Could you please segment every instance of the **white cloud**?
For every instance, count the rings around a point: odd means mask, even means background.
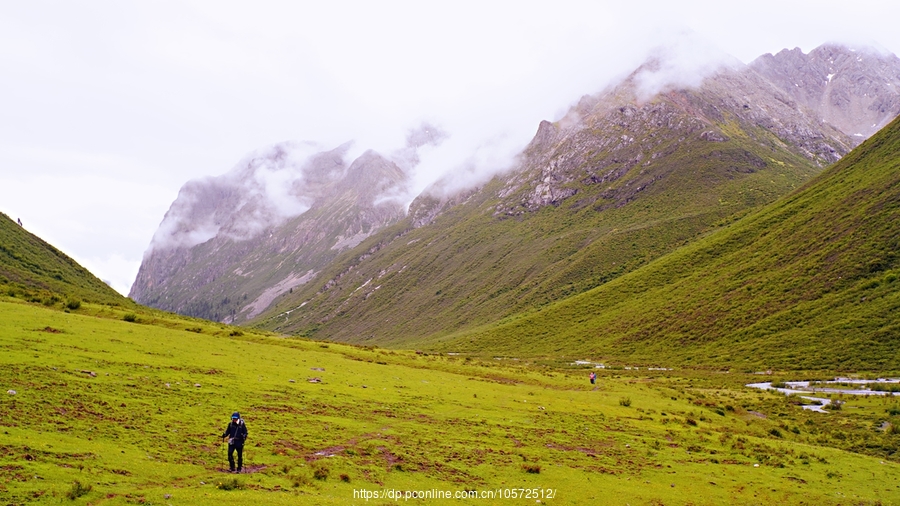
[[[647,99],[670,88],[696,87],[701,84],[702,80],[723,66],[739,67],[742,63],[734,57],[723,52],[713,44],[692,32],[683,32],[670,40],[667,44],[654,49],[650,54],[651,61],[635,75],[639,99]]]
[[[91,257],[78,260],[81,265],[94,273],[101,272],[105,274],[101,279],[116,291],[127,296],[141,264],[141,259],[127,258],[121,254],[117,253],[112,253],[99,257]]]
[[[413,192],[448,172],[459,185],[504,168],[517,148],[528,143],[541,119],[557,120],[582,95],[599,91],[611,78],[632,71],[651,50],[686,30],[746,63],[761,54],[799,46],[805,51],[830,40],[879,44],[891,51],[900,52],[899,4],[866,0],[848,4],[836,1],[675,2],[517,1],[433,3],[408,1],[252,2],[205,1],[134,3],[100,0],[86,4],[48,1],[0,3],[0,111],[0,183],[3,189],[2,209],[78,260],[121,254],[125,262],[96,262],[99,278],[141,256],[179,188],[190,179],[223,174],[248,152],[283,141],[314,141],[330,147],[355,139],[353,155],[372,147],[386,155],[403,146],[407,129],[426,120],[451,134],[443,145],[423,150]],[[260,180],[278,198],[281,175],[272,173]]]

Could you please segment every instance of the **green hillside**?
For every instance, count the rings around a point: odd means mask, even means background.
[[[686,90],[659,97],[641,107],[596,107],[594,126],[573,131],[544,123],[524,156],[521,168],[492,180],[478,190],[446,203],[425,197],[412,204],[408,219],[379,233],[336,260],[311,281],[276,299],[276,305],[252,323],[268,330],[328,340],[405,347],[426,337],[432,339],[471,329],[584,292],[631,271],[794,190],[822,170],[815,161],[801,156],[799,147],[784,142],[770,131],[719,109],[700,119],[684,102],[717,103],[706,91]],[[559,200],[527,208],[543,179],[558,179]],[[420,227],[416,222],[433,211],[437,218]],[[544,177],[547,167],[554,167],[551,175]]]
[[[793,398],[742,387],[759,376],[692,371],[598,370],[599,384],[589,385],[586,370],[570,366],[556,369],[526,363],[400,352],[282,338],[138,308],[130,315],[118,308],[88,304],[71,313],[0,295],[0,500],[4,504],[336,504],[459,503],[458,494],[485,494],[478,504],[753,504],[890,504],[900,501],[900,430],[900,408],[894,398],[833,396],[847,401],[842,410],[819,414],[801,409]],[[224,449],[218,437],[233,411],[240,411],[250,431],[242,475],[228,474]],[[449,500],[421,499],[439,491]]]
[[[900,254],[900,120],[894,121],[804,188],[717,233],[682,248],[645,267],[591,291],[530,314],[444,341],[438,348],[459,351],[530,355],[585,356],[660,364],[694,364],[718,368],[859,369],[900,369],[900,288],[898,262]]]
[[[0,287],[5,293],[54,305],[80,301],[114,304],[126,304],[130,302],[73,260],[57,249],[30,233],[4,214],[0,212]]]

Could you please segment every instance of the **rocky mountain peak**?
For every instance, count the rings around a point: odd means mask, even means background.
[[[669,161],[684,158],[679,152],[691,140],[726,144],[734,134],[751,139],[758,146],[772,145],[788,149],[822,167],[831,164],[900,113],[900,59],[873,51],[826,44],[805,55],[799,48],[762,56],[749,65],[725,59],[706,68],[702,78],[681,76],[659,57],[653,57],[620,82],[597,94],[581,98],[558,123],[542,122],[526,151],[520,170],[512,172],[498,195],[504,201],[494,209],[496,215],[515,215],[557,204],[587,190],[581,184],[603,185],[606,190],[589,202],[608,202],[600,207],[616,207],[628,203],[667,176]],[[756,156],[747,171],[760,166]]]
[[[526,149],[526,151],[539,150],[546,149],[553,141],[559,132],[559,128],[549,121],[543,120],[540,123],[537,131],[532,141]]]
[[[141,303],[194,316],[227,321],[254,316],[279,295],[307,281],[310,276],[343,250],[355,246],[381,228],[404,217],[404,208],[392,197],[404,192],[407,174],[395,163],[370,149],[348,164],[349,143],[330,150],[318,151],[314,145],[299,143],[283,143],[252,153],[227,174],[191,181],[185,184],[154,237],[131,291],[132,298]]]
[[[351,164],[343,181],[342,188],[352,190],[362,202],[372,203],[378,198],[397,193],[404,188],[403,184],[406,179],[406,174],[397,164],[383,156],[373,150],[367,150]]]
[[[880,129],[900,113],[900,58],[892,54],[884,54],[870,48],[852,48],[840,45],[826,44],[804,54],[800,48],[786,49],[774,55],[768,54],[759,57],[750,64],[751,68],[770,81],[813,114],[855,139],[855,145]]]
[[[196,246],[217,236],[227,237],[233,240],[245,240],[253,238],[267,228],[281,224],[287,219],[305,212],[325,189],[343,179],[347,169],[344,158],[350,146],[346,144],[332,150],[316,153],[314,145],[303,143],[281,143],[257,151],[247,156],[226,174],[189,181],[182,187],[177,198],[170,207],[152,240],[147,255],[157,250]]]

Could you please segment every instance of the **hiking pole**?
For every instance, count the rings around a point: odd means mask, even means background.
[[[224,438],[220,436],[218,436],[219,442],[219,446],[221,449],[221,457],[223,460],[227,459],[227,451],[224,444],[225,442]],[[220,462],[221,464],[221,459]]]
[[[231,438],[227,437],[222,439],[223,455],[223,459],[227,464],[230,468],[231,463],[230,463],[228,450],[230,446]]]

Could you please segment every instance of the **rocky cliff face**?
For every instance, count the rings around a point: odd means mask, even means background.
[[[590,197],[590,203],[600,207],[621,206],[666,176],[654,170],[688,138],[721,143],[731,138],[730,128],[739,130],[759,146],[790,148],[820,168],[832,163],[900,114],[900,58],[868,49],[853,49],[836,45],[824,45],[805,55],[799,48],[761,56],[749,65],[735,64],[724,66],[693,88],[661,87],[655,95],[646,96],[646,82],[654,82],[661,66],[659,61],[649,61],[622,82],[598,94],[585,97],[558,123],[543,121],[523,156],[519,170],[513,172],[497,195],[503,200],[496,208],[496,214],[515,215],[556,204],[583,192],[581,184],[608,185],[600,197]],[[720,154],[723,167],[740,165],[740,170],[756,170],[765,165],[765,159],[743,153]],[[410,210],[429,207],[431,220],[436,214],[433,196],[412,205]],[[638,167],[638,176],[622,179]]]
[[[515,169],[478,188],[452,197],[423,194],[412,203],[403,228],[379,236],[376,247],[349,252],[324,276],[305,286],[260,317],[258,323],[274,330],[355,342],[410,345],[425,336],[436,338],[513,315],[591,289],[665,254],[756,207],[772,201],[803,184],[860,142],[855,125],[873,120],[868,116],[849,125],[827,120],[843,109],[851,119],[860,108],[812,107],[796,93],[812,73],[792,60],[778,56],[766,71],[758,65],[726,65],[693,86],[668,86],[657,76],[663,66],[652,60],[615,86],[580,101],[561,121],[541,123]],[[885,114],[896,115],[900,109],[890,106],[898,97],[891,78],[899,68],[896,57],[867,60],[872,69],[833,67],[832,82],[859,81],[863,75],[880,94],[872,103],[884,104]],[[864,103],[869,87],[847,87],[848,104]],[[855,53],[848,49],[831,48],[832,59],[843,62]]]
[[[277,297],[304,283],[341,251],[355,246],[380,228],[395,222],[406,214],[398,201],[383,197],[403,188],[407,176],[395,163],[371,151],[347,164],[348,145],[328,151],[310,154],[310,146],[286,143],[255,153],[226,175],[186,183],[166,215],[146,254],[130,296],[140,303],[188,315],[223,321],[242,321],[259,313]]]
[[[900,113],[900,60],[894,54],[883,54],[868,48],[852,49],[836,45],[824,45],[805,54],[798,48],[782,51],[775,55],[763,55],[750,64],[750,68],[774,84],[798,106],[807,110],[814,116],[854,138],[854,145],[878,131]]]
[[[699,88],[664,89],[651,99],[641,97],[641,83],[657,70],[651,61],[612,89],[584,99],[558,123],[543,122],[527,151],[523,168],[509,179],[499,194],[503,200],[495,212],[512,216],[559,203],[580,193],[584,184],[606,186],[606,190],[588,200],[599,207],[622,206],[667,176],[661,160],[674,154],[687,138],[722,144],[739,132],[758,146],[787,147],[820,167],[831,164],[900,113],[900,60],[896,56],[829,45],[804,54],[798,49],[762,56],[748,66],[738,65],[724,67],[704,80]],[[722,170],[758,170],[766,165],[766,159],[747,151],[720,153]]]

